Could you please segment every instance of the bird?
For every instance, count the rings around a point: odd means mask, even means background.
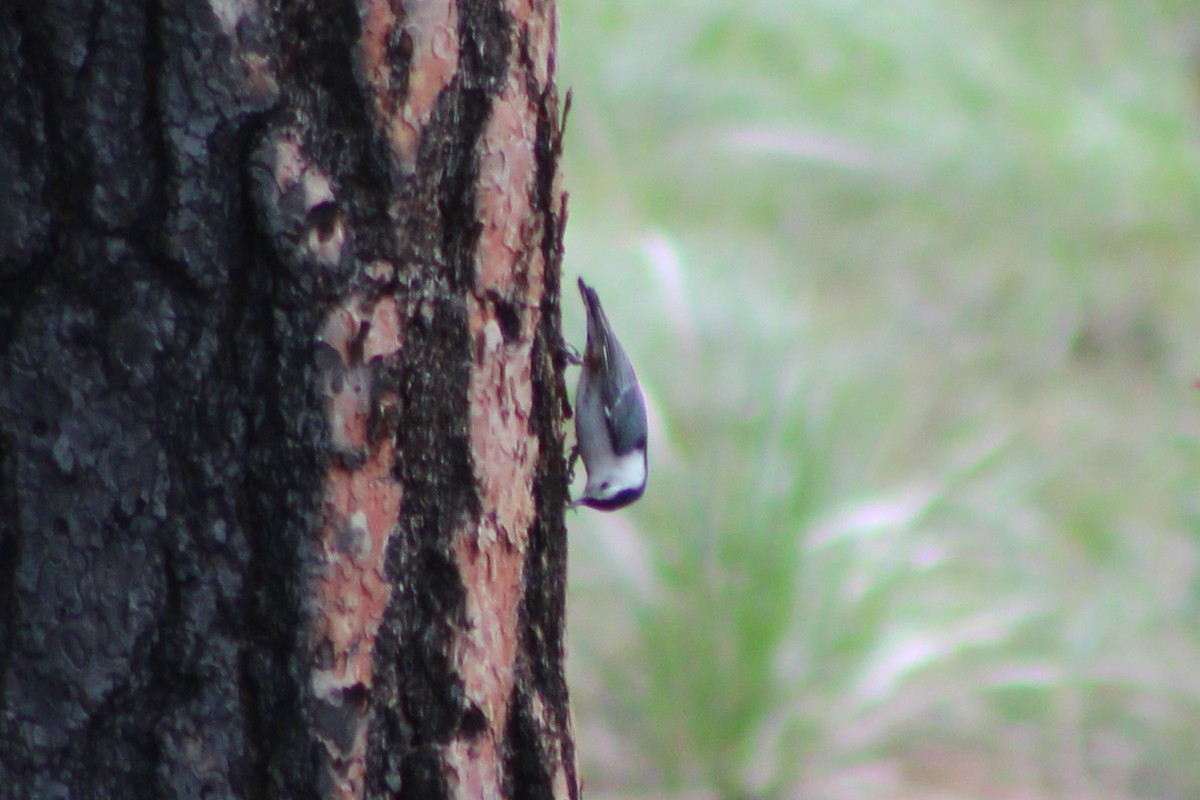
[[[645,490],[648,477],[647,441],[648,429],[645,401],[636,373],[625,351],[613,331],[596,291],[580,277],[578,283],[587,315],[587,342],[582,358],[578,359],[581,368],[576,391],[575,420],[576,444],[571,463],[573,467],[575,457],[581,457],[588,477],[583,492],[569,507],[575,508],[581,505],[603,511],[612,511],[626,507],[641,498]]]

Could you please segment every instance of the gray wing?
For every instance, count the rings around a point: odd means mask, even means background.
[[[628,388],[616,397],[611,404],[606,403],[605,407],[606,417],[614,445],[614,450],[619,456],[639,448],[645,449],[647,436],[647,419],[644,401],[638,386],[635,382],[632,387]]]

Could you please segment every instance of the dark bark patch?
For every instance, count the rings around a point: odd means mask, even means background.
[[[489,723],[486,713],[478,705],[471,703],[462,715],[459,728],[460,733],[469,739],[474,739],[487,731]]]
[[[493,292],[488,295],[494,307],[504,342],[511,345],[521,340],[521,331],[522,309],[518,301],[500,296],[497,292]]]
[[[510,704],[508,722],[504,736],[504,795],[512,800],[554,800],[554,796],[550,763],[545,747],[546,731],[533,716],[529,696],[519,689],[514,691]]]
[[[49,245],[50,213],[43,196],[47,183],[48,148],[44,115],[51,113],[45,92],[44,80],[30,59],[37,54],[30,41],[28,25],[17,3],[9,2],[0,6],[0,220],[4,220],[5,232],[0,238],[0,279],[4,279],[7,301],[0,301],[0,326],[18,309],[11,279],[29,269],[38,254]]]
[[[355,232],[356,256],[361,264],[393,255],[391,226],[387,208],[393,189],[386,146],[376,129],[370,111],[372,106],[357,73],[354,60],[362,34],[358,5],[350,0],[303,0],[291,3],[277,3],[275,16],[278,21],[282,88],[287,101],[288,115],[304,133],[305,154],[333,178],[341,209],[348,215],[349,227]],[[333,288],[334,294],[344,290],[344,286]]]
[[[534,491],[537,514],[529,530],[519,625],[523,651],[528,659],[529,688],[541,697],[551,717],[542,734],[556,739],[571,798],[580,796],[569,714],[569,694],[565,678],[565,649],[567,542],[564,508],[568,495],[569,477],[564,452],[563,415],[569,412],[566,388],[561,369],[561,280],[566,216],[565,197],[555,192],[555,178],[561,153],[563,130],[570,105],[569,93],[560,116],[557,91],[552,85],[540,94],[535,152],[537,168],[536,204],[547,215],[542,230],[541,248],[546,265],[546,286],[541,302],[540,325],[535,333],[533,368],[534,428],[542,438]],[[513,784],[538,777],[529,768],[515,762],[509,765]],[[520,718],[513,735],[525,735]],[[528,703],[528,698],[514,698],[514,706]],[[526,796],[519,792],[511,797]]]

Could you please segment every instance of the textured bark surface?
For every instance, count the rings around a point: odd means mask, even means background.
[[[551,1],[253,0],[19,0],[0,4],[0,477],[0,797],[578,797],[563,653],[566,556],[559,303],[565,199],[557,175],[562,110],[553,80],[554,10]]]

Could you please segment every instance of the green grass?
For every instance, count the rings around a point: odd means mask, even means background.
[[[1200,796],[1200,580],[1200,405],[1197,321],[1200,317],[1200,8],[1185,2],[778,0],[733,4],[707,0],[588,3],[566,0],[561,10],[560,78],[575,91],[565,162],[571,201],[567,269],[595,282],[637,366],[652,405],[652,484],[645,499],[626,513],[573,518],[571,665],[585,775],[594,794],[694,791],[809,798],[1008,797],[1140,798]],[[567,331],[581,338],[577,308]]]

